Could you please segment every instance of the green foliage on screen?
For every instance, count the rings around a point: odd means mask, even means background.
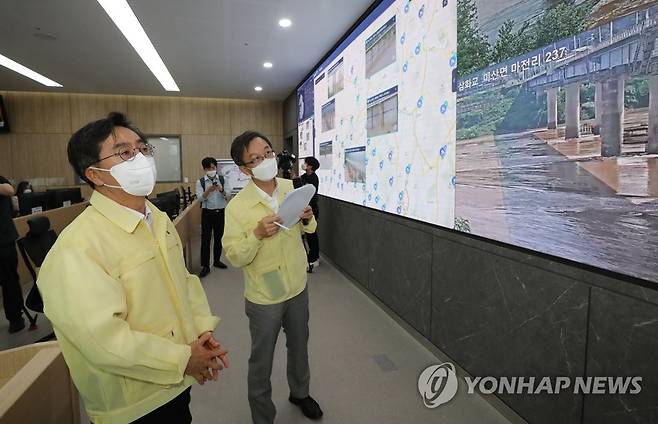
[[[625,94],[625,107],[629,109],[645,108],[649,106],[649,85],[647,77],[630,81],[626,81]]]
[[[458,52],[459,62],[458,73],[461,77],[486,67],[524,54],[586,30],[588,14],[591,9],[591,2],[587,2],[577,5],[570,1],[558,3],[546,10],[533,22],[526,22],[519,28],[515,30],[515,21],[510,19],[503,23],[499,29],[496,41],[492,47],[489,42],[478,26],[478,12],[474,0],[458,0]]]
[[[460,217],[456,217],[455,220],[454,229],[458,231],[469,233],[471,233],[471,231],[470,222],[466,219]]]
[[[485,37],[478,28],[478,12],[473,0],[458,0],[458,59],[459,57],[458,73],[460,77],[488,66],[490,45]]]
[[[534,40],[531,50],[541,48],[554,42],[580,33],[586,30],[589,5],[587,1],[579,6],[565,2],[558,4],[544,13],[534,26],[533,30]]]

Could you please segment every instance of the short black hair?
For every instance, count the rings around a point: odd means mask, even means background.
[[[319,161],[315,157],[311,156],[304,158],[306,164],[311,166],[313,169],[313,171],[316,171],[318,168],[319,170],[320,165]]]
[[[272,144],[269,139],[265,136],[255,131],[248,130],[244,132],[233,140],[231,147],[231,156],[235,163],[239,166],[245,165],[243,159],[243,155],[252,140],[259,137],[265,141],[272,149]]]
[[[26,189],[32,189],[31,183],[28,181],[23,181],[19,182],[16,189],[16,193],[20,198]]]
[[[203,169],[207,169],[210,168],[211,165],[215,165],[215,167],[217,166],[217,162],[215,158],[209,157],[205,157],[201,162]]]
[[[117,127],[123,127],[132,130],[146,143],[146,138],[142,132],[131,123],[123,113],[117,112],[110,112],[106,118],[94,121],[84,126],[73,134],[68,143],[67,150],[69,162],[78,176],[93,188],[95,188],[94,183],[85,176],[85,170],[98,161],[102,142],[108,138],[113,133]]]

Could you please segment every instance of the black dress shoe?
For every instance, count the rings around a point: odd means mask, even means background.
[[[305,416],[310,419],[315,420],[320,419],[323,415],[323,413],[317,402],[309,396],[303,399],[295,398],[290,394],[289,401],[298,406],[299,406]]]
[[[213,266],[222,269],[226,269],[227,267],[227,265],[220,261],[216,261],[218,262],[214,262]]]
[[[209,268],[207,267],[202,267],[202,268],[199,274],[198,273],[199,278],[203,278],[209,274],[210,272]]]
[[[314,265],[311,263],[309,263],[307,269],[307,273],[313,273],[313,271]]]
[[[9,333],[15,333],[20,331],[24,329],[26,325],[24,319],[21,317],[20,319],[10,322],[9,331]]]

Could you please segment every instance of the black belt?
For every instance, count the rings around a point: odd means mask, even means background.
[[[224,210],[223,208],[216,209],[202,208],[205,210],[209,211],[218,212]]]

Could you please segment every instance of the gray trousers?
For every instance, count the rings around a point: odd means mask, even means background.
[[[245,311],[248,318],[251,337],[251,354],[249,359],[248,376],[248,396],[252,417],[254,424],[273,424],[276,413],[276,409],[271,399],[272,390],[270,380],[272,369],[274,352],[280,329],[283,328],[286,335],[287,359],[287,377],[291,395],[296,398],[306,398],[309,394],[310,371],[308,360],[308,344],[309,334],[308,321],[309,317],[308,300],[308,287],[299,295],[280,304],[268,305],[255,304],[245,299]]]

